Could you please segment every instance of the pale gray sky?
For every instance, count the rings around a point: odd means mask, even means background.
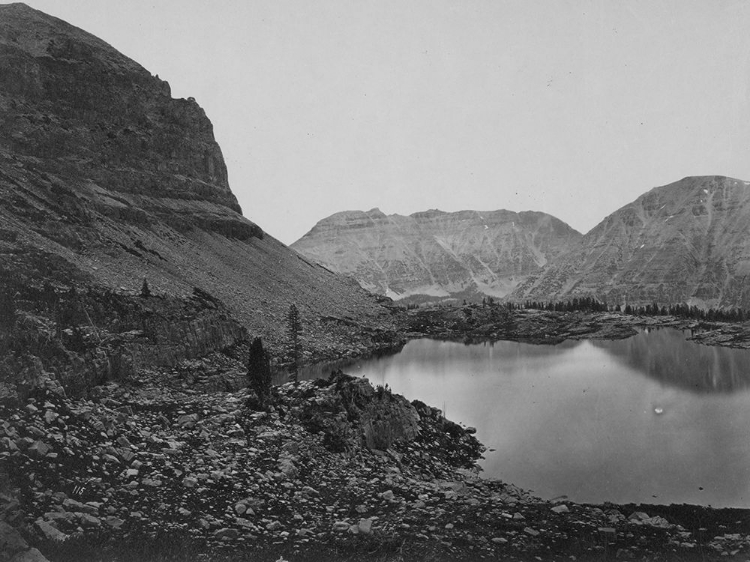
[[[387,213],[407,214],[426,209],[545,210],[585,233],[608,214],[651,188],[692,175],[719,174],[750,180],[750,2],[735,0],[674,1],[396,0],[27,0],[28,4],[93,33],[170,83],[174,97],[195,97],[212,121],[229,169],[230,184],[247,217],[287,244],[295,241],[323,217],[342,210],[379,208]]]

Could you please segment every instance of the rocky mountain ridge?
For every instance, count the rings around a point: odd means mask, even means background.
[[[113,291],[125,299],[136,299],[145,277],[154,295],[170,299],[190,299],[197,288],[223,304],[245,336],[261,336],[276,355],[282,352],[286,311],[293,302],[302,315],[305,360],[322,359],[368,350],[374,337],[382,344],[392,337],[390,313],[356,285],[299,256],[241,215],[241,210],[229,187],[227,170],[209,119],[194,99],[172,99],[169,85],[97,38],[58,19],[18,3],[0,6],[0,278],[4,295],[26,304],[31,291],[54,292],[61,301],[71,291]],[[53,303],[43,311],[24,304],[20,312],[55,316]],[[92,314],[85,302],[77,326],[89,324],[84,313]]]
[[[632,305],[685,303],[703,308],[750,308],[750,293],[747,282],[750,266],[750,182],[719,176],[689,177],[651,190],[610,215],[583,237],[553,217],[539,213],[513,213],[508,211],[447,213],[430,211],[405,217],[384,214],[378,210],[340,212],[319,222],[312,230],[292,246],[301,253],[337,272],[353,276],[368,290],[398,298],[421,294],[436,297],[489,295],[515,301],[559,301],[589,295],[613,304]]]
[[[487,295],[503,298],[528,276],[537,273],[551,260],[574,244],[581,235],[561,221],[547,214],[535,212],[518,213],[502,210],[485,212],[465,211],[450,213],[434,210],[416,213],[409,216],[386,215],[377,208],[367,212],[357,211],[340,212],[322,220],[308,233],[291,245],[296,251],[336,272],[352,276],[368,290],[397,299],[422,295],[429,297],[447,297]]]
[[[538,275],[529,276],[512,294],[514,299],[558,300],[585,295],[594,295],[612,304],[673,303],[683,302],[704,307],[735,307],[750,308],[750,245],[750,182],[720,176],[686,177],[669,185],[654,188],[607,217],[583,237],[575,248],[557,258]]]

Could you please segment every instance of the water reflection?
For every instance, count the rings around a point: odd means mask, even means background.
[[[672,329],[652,329],[625,340],[611,341],[601,341],[591,340],[593,345],[605,350],[625,364],[648,376],[670,385],[674,385],[695,392],[729,392],[750,388],[750,355],[749,351],[712,346],[705,346],[686,341],[684,332]]]
[[[300,369],[298,375],[298,380],[313,380],[321,378],[328,378],[332,372],[341,369],[347,372],[354,366],[362,362],[362,360],[343,359],[338,361],[307,366]],[[272,383],[276,386],[290,381],[290,375],[285,372],[274,374]]]
[[[615,342],[594,341],[568,342],[555,346],[540,346],[510,342],[473,345],[425,340],[411,341],[398,355],[350,364],[344,371],[368,377],[374,384],[389,384],[396,392],[446,410],[449,418],[477,427],[480,440],[496,451],[487,453],[483,463],[484,473],[534,490],[543,497],[568,496],[580,502],[613,502],[688,503],[721,506],[750,507],[750,440],[746,437],[750,421],[749,352],[703,346],[685,341],[681,333],[662,330]]]

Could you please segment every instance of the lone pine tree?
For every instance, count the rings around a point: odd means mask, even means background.
[[[150,289],[146,278],[144,278],[143,281],[141,288],[141,292],[140,296],[143,298],[147,298],[151,296],[151,291]]]
[[[289,339],[289,349],[292,361],[290,368],[290,379],[296,384],[298,381],[299,357],[300,353],[300,345],[299,336],[302,330],[301,322],[298,310],[295,304],[292,304],[289,309],[287,317],[287,331]]]
[[[272,380],[270,364],[270,357],[263,347],[262,338],[256,337],[253,341],[249,350],[247,367],[250,387],[257,395],[260,406],[264,407],[270,395]]]

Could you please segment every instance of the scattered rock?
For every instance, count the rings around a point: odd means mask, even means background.
[[[79,516],[79,521],[82,527],[87,528],[97,528],[101,526],[101,520],[94,516],[90,515],[86,513],[80,513]]]
[[[43,556],[41,552],[35,548],[30,549],[25,551],[17,554],[12,558],[11,557],[10,562],[49,562],[47,558]]]
[[[333,530],[336,532],[344,532],[349,530],[350,526],[351,525],[347,522],[343,521],[336,521],[333,525]]]
[[[235,539],[239,536],[239,532],[237,529],[229,528],[221,528],[213,533],[214,538],[221,540],[226,539],[231,540]]]
[[[508,542],[508,540],[502,537],[494,537],[490,540],[494,543],[499,544],[507,544]]]
[[[56,542],[61,542],[67,539],[67,535],[64,534],[44,520],[36,520],[35,525],[36,529],[40,532],[45,539]]]
[[[366,519],[360,519],[358,524],[358,528],[359,532],[365,535],[370,535],[372,532],[372,528],[373,520],[368,518]]]
[[[183,486],[190,488],[193,488],[198,485],[198,481],[196,478],[190,477],[185,477],[182,481]]]
[[[29,546],[18,531],[3,521],[0,521],[0,553],[7,553],[8,556],[12,556],[20,552],[27,550]]]
[[[381,498],[387,501],[392,501],[396,498],[392,490],[388,490],[380,494]]]
[[[480,478],[467,465],[476,453],[463,430],[452,438],[442,418],[428,406],[415,405],[420,417],[419,435],[411,441],[398,441],[387,451],[369,450],[352,432],[346,455],[329,450],[327,433],[307,430],[299,418],[305,414],[304,401],[324,403],[335,409],[326,413],[348,424],[342,404],[329,397],[342,389],[333,384],[306,382],[278,387],[274,412],[245,411],[237,406],[245,401],[246,392],[209,395],[128,389],[133,409],[127,416],[109,407],[125,389],[100,389],[98,402],[61,398],[33,413],[25,409],[1,412],[0,431],[0,455],[14,455],[30,466],[32,496],[38,504],[27,509],[36,536],[58,541],[71,534],[124,536],[137,530],[158,525],[187,530],[210,548],[219,545],[235,548],[288,544],[298,548],[311,544],[325,545],[392,537],[412,545],[428,543],[446,553],[465,549],[489,560],[564,552],[572,540],[591,540],[592,553],[616,542],[620,559],[647,554],[653,532],[663,533],[672,547],[685,553],[706,542],[662,518],[637,511],[627,520],[615,506],[600,508],[547,503],[510,484]],[[29,430],[46,426],[45,411],[66,412],[67,438],[60,440]],[[744,549],[744,535],[725,534],[710,542],[717,557]],[[178,423],[162,424],[162,416],[177,420],[190,412],[200,412],[200,428]],[[50,462],[49,454],[68,455],[78,463],[76,471]],[[107,455],[121,455],[124,450],[138,455],[127,464],[108,462]],[[47,456],[39,457],[37,442],[48,444]],[[70,483],[48,489],[48,481]],[[212,446],[193,447],[195,438]],[[174,413],[174,403],[187,413]],[[620,526],[629,530],[618,535]]]

